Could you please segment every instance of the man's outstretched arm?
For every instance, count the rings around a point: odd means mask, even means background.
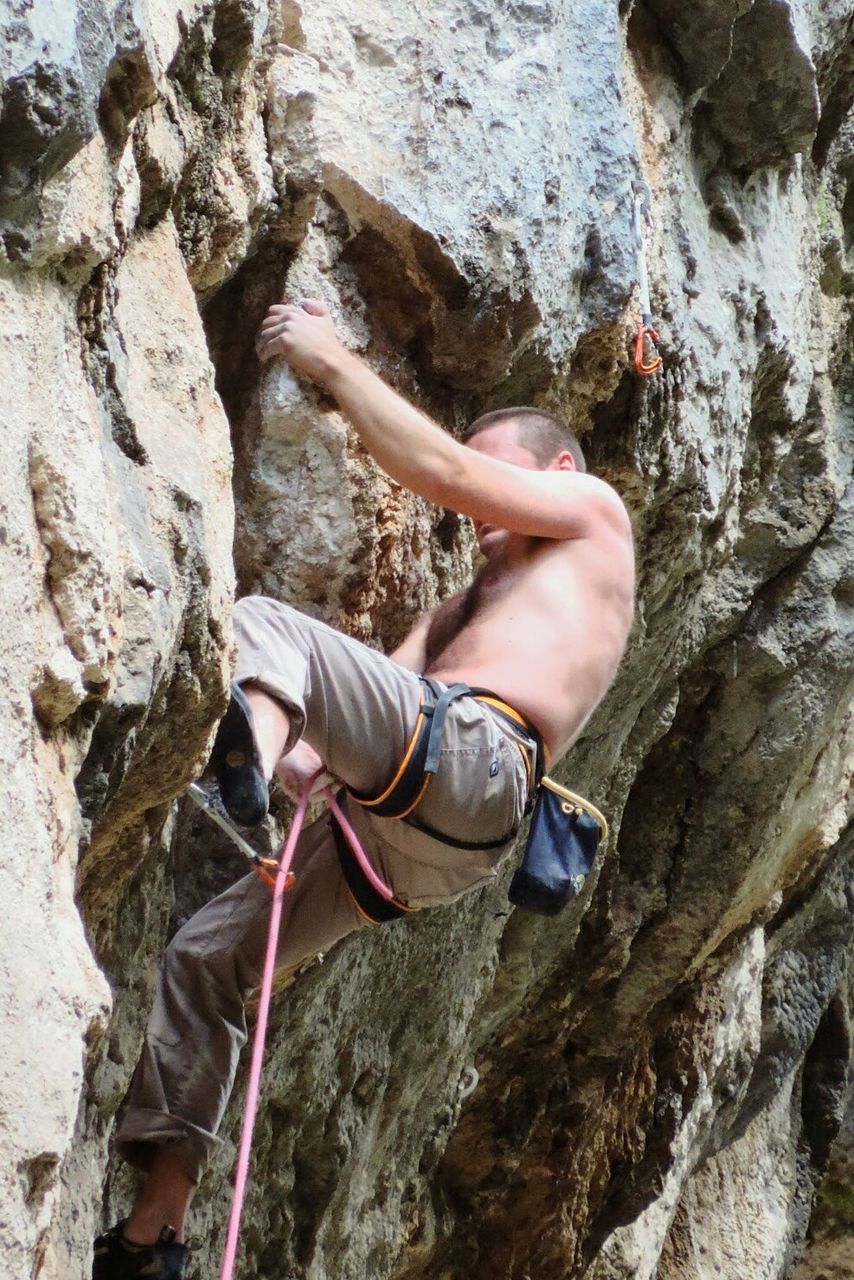
[[[365,363],[342,346],[324,304],[309,300],[299,306],[283,305],[270,308],[256,346],[261,361],[281,354],[295,370],[322,384],[332,394],[379,465],[396,481],[432,502],[508,530],[534,536],[564,539],[585,536],[593,520],[609,514],[615,521],[627,520],[620,500],[608,486],[593,476],[565,471],[530,471],[467,449],[384,383]]]

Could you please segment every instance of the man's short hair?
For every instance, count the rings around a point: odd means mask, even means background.
[[[518,443],[532,453],[541,467],[545,467],[563,450],[571,453],[578,471],[586,471],[586,462],[577,437],[562,420],[548,412],[532,406],[515,406],[489,412],[477,418],[463,433],[463,442],[467,442],[483,430],[498,423],[513,420],[517,425]]]

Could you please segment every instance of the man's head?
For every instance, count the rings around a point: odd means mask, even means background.
[[[463,443],[470,444],[485,431],[491,434],[474,446],[492,454],[494,445],[504,448],[512,444],[531,455],[531,461],[525,461],[522,453],[517,459],[508,456],[506,460],[534,469],[573,469],[586,472],[586,463],[578,439],[562,420],[547,412],[530,406],[517,406],[493,411],[478,417],[463,434]]]
[[[530,470],[563,470],[586,471],[586,464],[577,438],[561,420],[542,410],[527,406],[508,408],[487,413],[473,422],[462,438],[468,447],[504,462]],[[507,540],[507,532],[497,526],[475,520],[475,532],[481,552],[488,557],[496,553]]]

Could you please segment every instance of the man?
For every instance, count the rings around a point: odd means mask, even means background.
[[[253,596],[236,605],[237,667],[232,702],[218,732],[213,759],[225,806],[238,821],[259,821],[266,811],[268,780],[276,773],[294,796],[321,771],[316,787],[333,777],[347,786],[349,813],[372,862],[395,892],[394,904],[379,902],[339,845],[328,813],[302,834],[293,865],[297,881],[286,897],[278,963],[291,968],[365,924],[452,899],[491,880],[511,848],[544,755],[552,764],[568,749],[611,683],[627,640],[633,613],[634,570],[631,525],[621,500],[605,482],[586,474],[579,443],[563,424],[533,408],[500,410],[476,420],[462,445],[406,402],[342,345],[321,302],[271,307],[257,343],[261,361],[282,355],[295,371],[320,383],[333,395],[375,459],[392,478],[426,499],[472,517],[484,564],[471,586],[421,619],[390,659],[275,601]],[[269,887],[250,875],[188,921],[169,947],[141,1058],[119,1123],[117,1142],[124,1155],[149,1171],[146,1185],[127,1220],[97,1240],[94,1280],[185,1274],[184,1218],[198,1175],[214,1147],[245,1035],[244,1001],[260,980],[270,898]],[[434,746],[434,775],[411,766]]]

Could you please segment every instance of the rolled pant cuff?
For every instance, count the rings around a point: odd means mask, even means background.
[[[130,1108],[123,1115],[113,1142],[114,1148],[123,1159],[135,1167],[148,1171],[156,1147],[167,1146],[184,1174],[194,1183],[198,1182],[222,1140],[191,1123],[161,1112],[139,1108]]]
[[[306,721],[306,713],[304,705],[294,697],[293,691],[276,673],[241,665],[238,657],[238,664],[233,679],[242,686],[251,683],[258,686],[266,693],[284,706],[289,718],[289,735],[282,754],[290,752],[302,736]]]

